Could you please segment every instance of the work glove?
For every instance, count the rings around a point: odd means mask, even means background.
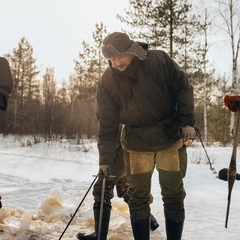
[[[106,177],[112,176],[111,171],[111,166],[109,165],[100,165],[99,168],[99,175],[104,175]]]
[[[190,126],[186,125],[188,126],[180,127],[180,137],[184,139],[190,139],[195,137],[195,131],[194,127]]]
[[[226,168],[224,168],[220,170],[218,176],[219,179],[222,180],[227,181],[228,179],[228,169]],[[238,180],[239,182],[240,178],[240,174],[236,173],[236,180]]]

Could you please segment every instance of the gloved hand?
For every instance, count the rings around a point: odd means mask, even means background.
[[[195,130],[194,127],[190,126],[186,125],[188,126],[180,127],[180,134],[181,138],[186,139],[190,138],[194,138],[195,134]]]
[[[222,180],[227,181],[228,179],[228,169],[226,168],[224,168],[220,170],[218,176],[219,179]],[[239,182],[240,178],[240,174],[236,173],[236,180],[238,180]]]
[[[106,177],[113,175],[111,173],[111,166],[109,165],[100,165],[99,168],[99,173],[100,175],[104,175]]]

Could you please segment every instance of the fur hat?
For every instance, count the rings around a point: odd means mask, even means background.
[[[130,39],[128,35],[124,33],[120,32],[114,32],[106,37],[103,42],[102,50],[103,56],[109,59],[112,58],[117,58],[125,54],[132,54],[136,56],[141,60],[143,60],[146,58],[147,52],[137,43]]]

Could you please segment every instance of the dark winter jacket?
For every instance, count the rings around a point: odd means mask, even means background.
[[[5,58],[1,57],[0,58],[0,109],[4,111],[7,109],[7,103],[11,92],[13,87],[13,81],[8,61]]]
[[[123,73],[111,67],[111,62],[109,62],[110,66],[106,70],[99,81],[97,91],[97,118],[99,122],[98,143],[100,161],[100,165],[105,164],[111,165],[117,139],[119,122],[123,124],[121,140],[124,149],[140,151],[157,151],[165,149],[174,142],[179,139],[178,127],[187,125],[194,126],[194,116],[193,89],[184,74],[179,67],[165,52],[157,50],[149,50],[146,59],[142,61],[135,57],[133,61]]]

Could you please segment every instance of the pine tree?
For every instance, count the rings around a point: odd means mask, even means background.
[[[121,21],[126,23],[135,29],[128,34],[135,39],[141,39],[149,43],[150,47],[157,48],[161,48],[167,51],[171,57],[180,61],[179,56],[179,50],[183,48],[184,45],[186,45],[193,34],[194,28],[193,26],[197,26],[197,23],[193,16],[190,15],[191,8],[191,4],[188,4],[187,0],[182,1],[176,0],[159,0],[155,1],[149,0],[139,0],[137,1],[129,0],[130,6],[128,10],[126,10],[126,16],[117,16]]]
[[[36,130],[34,126],[35,119],[37,115],[35,114],[37,110],[36,106],[39,106],[40,102],[40,81],[36,79],[36,78],[39,73],[36,66],[36,60],[33,56],[33,49],[25,37],[23,37],[18,44],[18,48],[15,48],[9,56],[14,82],[14,87],[13,92],[11,97],[13,101],[14,108],[14,112],[13,131],[19,131],[23,133],[28,133]]]
[[[95,115],[95,100],[96,88],[98,80],[105,69],[107,65],[107,60],[102,56],[101,49],[102,42],[105,37],[107,32],[105,26],[101,23],[95,25],[95,29],[92,35],[93,39],[92,43],[88,43],[85,41],[82,42],[83,51],[79,53],[78,59],[75,60],[75,74],[71,76],[69,88],[70,90],[71,108],[78,120],[78,122],[72,120],[74,123],[74,127],[77,131],[78,135],[87,134],[88,137],[94,135],[96,135],[97,123]]]

